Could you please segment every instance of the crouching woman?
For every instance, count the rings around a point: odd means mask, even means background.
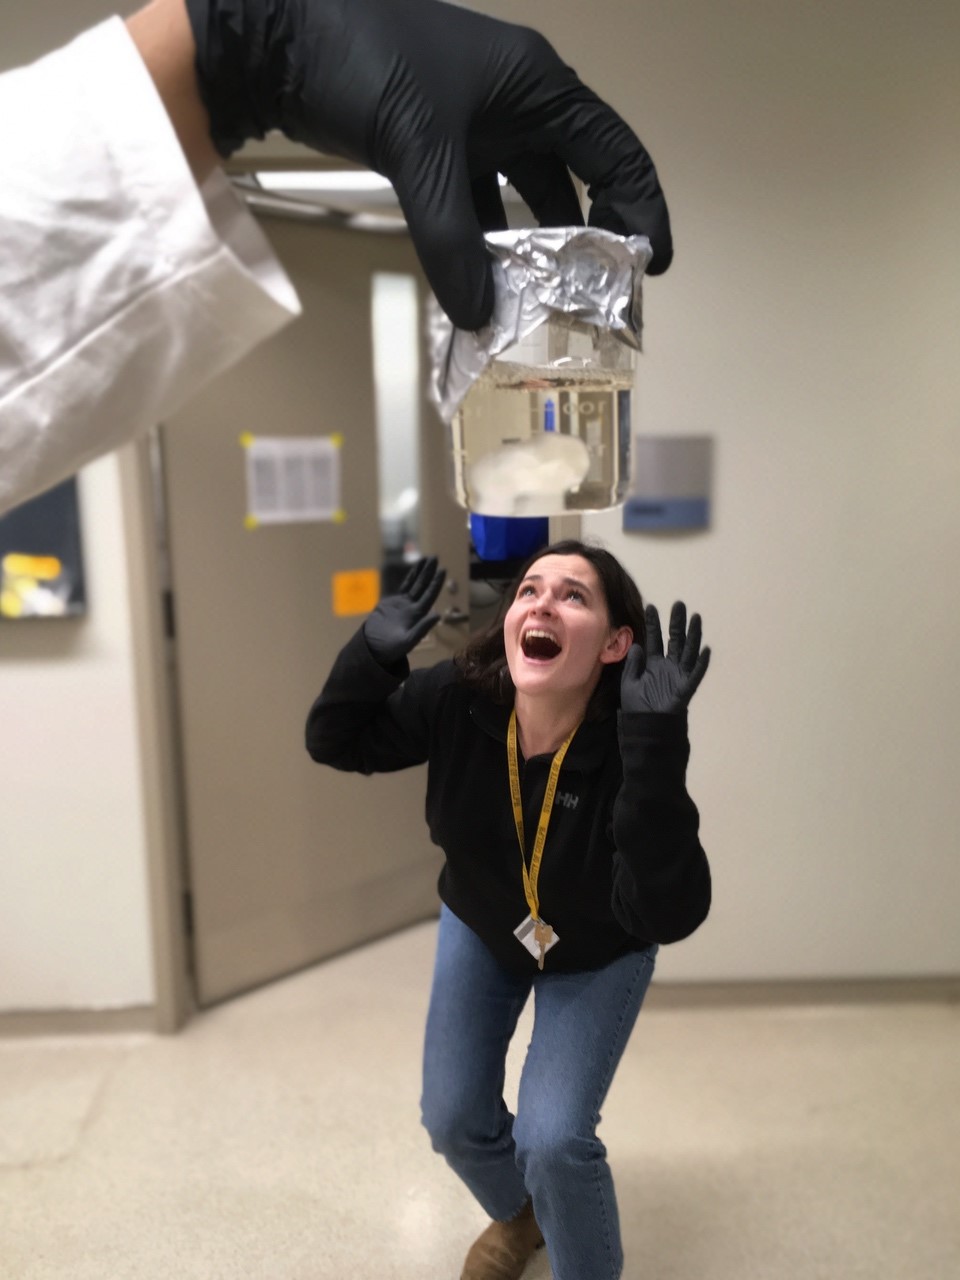
[[[532,556],[506,594],[497,621],[453,659],[411,672],[406,656],[438,619],[431,611],[444,577],[432,558],[415,565],[397,595],[385,598],[341,653],[307,721],[307,747],[315,761],[370,775],[428,762],[426,816],[432,839],[446,855],[438,886],[442,905],[424,1051],[422,1117],[433,1144],[493,1220],[467,1253],[462,1280],[518,1280],[533,1252],[545,1242],[555,1280],[618,1280],[624,1262],[613,1180],[597,1130],[601,1108],[652,977],[658,945],[686,938],[706,918],[710,903],[710,873],[698,836],[699,815],[686,790],[687,707],[708,666],[699,617],[674,604],[666,655],[657,614],[613,555],[597,546],[566,540]],[[534,1029],[523,1067],[515,1116],[503,1098],[506,1054],[521,1011],[533,992]]]

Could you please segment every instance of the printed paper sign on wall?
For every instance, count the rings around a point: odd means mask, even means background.
[[[247,499],[247,525],[252,528],[262,524],[319,521],[342,521],[344,516],[341,506],[340,436],[320,437],[258,437],[246,435],[241,438],[246,457]]]

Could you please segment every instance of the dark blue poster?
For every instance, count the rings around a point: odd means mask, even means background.
[[[16,508],[0,519],[0,621],[69,616],[85,613],[86,602],[76,479],[72,478]]]

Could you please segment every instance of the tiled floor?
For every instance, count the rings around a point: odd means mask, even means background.
[[[431,1149],[418,1123],[419,1058],[436,926],[426,924],[199,1015],[180,1035],[0,1041],[0,1277],[4,1280],[340,1280],[456,1280],[465,1249],[486,1219]],[[642,1014],[605,1108],[602,1128],[618,1187],[627,1257],[625,1280],[952,1280],[960,1276],[960,1008],[948,1003],[729,1009],[649,1009]],[[525,1014],[512,1052],[508,1085],[513,1092],[530,1024]],[[549,1280],[549,1261],[540,1253],[524,1280]]]

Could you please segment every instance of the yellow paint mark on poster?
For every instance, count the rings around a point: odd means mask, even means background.
[[[379,601],[380,593],[380,574],[375,568],[366,570],[344,571],[336,573],[332,576],[332,601],[333,613],[337,616],[350,616],[369,612],[374,609]]]

